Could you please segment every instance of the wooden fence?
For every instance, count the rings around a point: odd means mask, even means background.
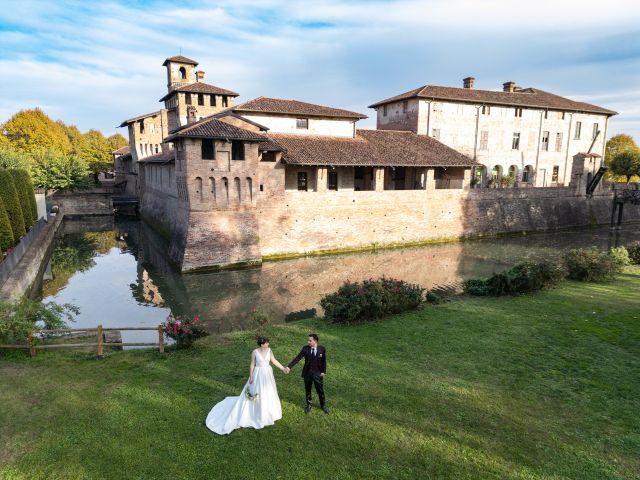
[[[85,332],[95,332],[96,339],[96,343],[74,343],[44,344],[40,345],[32,343],[33,337],[30,335],[28,339],[28,344],[10,344],[0,345],[0,348],[19,349],[28,349],[31,356],[35,356],[37,350],[45,349],[68,348],[79,348],[96,347],[97,355],[102,358],[105,346],[110,347],[143,346],[158,346],[160,353],[164,353],[165,348],[164,335],[164,329],[162,325],[155,327],[134,327],[112,328],[104,328],[101,324],[94,328],[54,329],[39,330],[40,333],[62,333]],[[158,343],[140,342],[104,342],[104,333],[110,331],[146,331],[158,331]]]

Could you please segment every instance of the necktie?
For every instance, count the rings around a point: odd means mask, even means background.
[[[315,358],[316,354],[316,349],[314,348],[313,347],[312,352],[312,353]]]

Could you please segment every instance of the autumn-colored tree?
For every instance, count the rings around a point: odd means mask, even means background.
[[[63,190],[67,189],[72,190],[86,189],[91,187],[91,182],[89,178],[91,172],[86,163],[82,158],[74,155],[64,155],[57,151],[51,150],[41,150],[34,155],[34,164],[32,170],[33,185],[46,191],[55,189]]]
[[[612,137],[606,142],[605,153],[605,162],[609,162],[618,154],[628,149],[637,150],[638,146],[634,140],[630,135],[624,134],[619,134]]]
[[[0,197],[2,197],[3,203],[9,219],[14,238],[16,241],[26,233],[23,214],[17,190],[13,178],[8,169],[1,168],[0,171]]]
[[[66,155],[71,152],[72,146],[64,128],[58,123],[53,121],[41,110],[37,108],[32,110],[23,110],[13,115],[3,126],[3,133],[13,148],[31,154],[43,148],[56,150]]]
[[[32,158],[27,154],[11,147],[9,143],[5,144],[0,144],[0,167],[7,168],[30,169],[32,161]]]
[[[112,148],[109,142],[99,130],[92,129],[83,135],[86,143],[80,155],[85,161],[95,177],[99,173],[113,170]]]
[[[107,139],[111,147],[111,150],[114,151],[126,146],[130,145],[129,144],[128,140],[122,135],[119,133],[115,133],[117,134],[112,135],[109,137]]]
[[[640,176],[640,149],[632,149],[630,148],[615,154],[609,163],[609,167],[615,175],[626,177],[627,184],[633,176]]]
[[[85,137],[78,128],[74,125],[67,125],[61,121],[57,121],[64,129],[69,140],[71,144],[72,148],[70,153],[76,155],[80,155],[86,146],[86,141]]]
[[[13,233],[9,219],[4,204],[2,200],[2,196],[0,196],[0,250],[6,251],[15,244]]]

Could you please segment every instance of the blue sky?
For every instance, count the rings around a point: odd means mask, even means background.
[[[78,125],[83,131],[95,127],[110,135],[123,119],[160,108],[159,100],[167,90],[163,58],[180,53],[199,61],[207,82],[242,93],[239,102],[262,95],[296,99],[354,110],[371,116],[360,125],[375,127],[374,112],[366,107],[373,102],[426,84],[461,86],[463,76],[476,76],[476,88],[497,90],[508,80],[613,109],[621,113],[611,121],[609,134],[628,132],[640,142],[640,1],[542,0],[527,4],[505,0],[304,1],[252,0],[176,2],[146,0],[81,2],[0,0],[0,123],[17,110],[38,106],[55,119]]]

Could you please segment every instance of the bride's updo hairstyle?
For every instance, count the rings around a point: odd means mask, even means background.
[[[264,337],[257,337],[257,343],[260,347],[261,346],[264,344],[269,342],[268,338]]]

